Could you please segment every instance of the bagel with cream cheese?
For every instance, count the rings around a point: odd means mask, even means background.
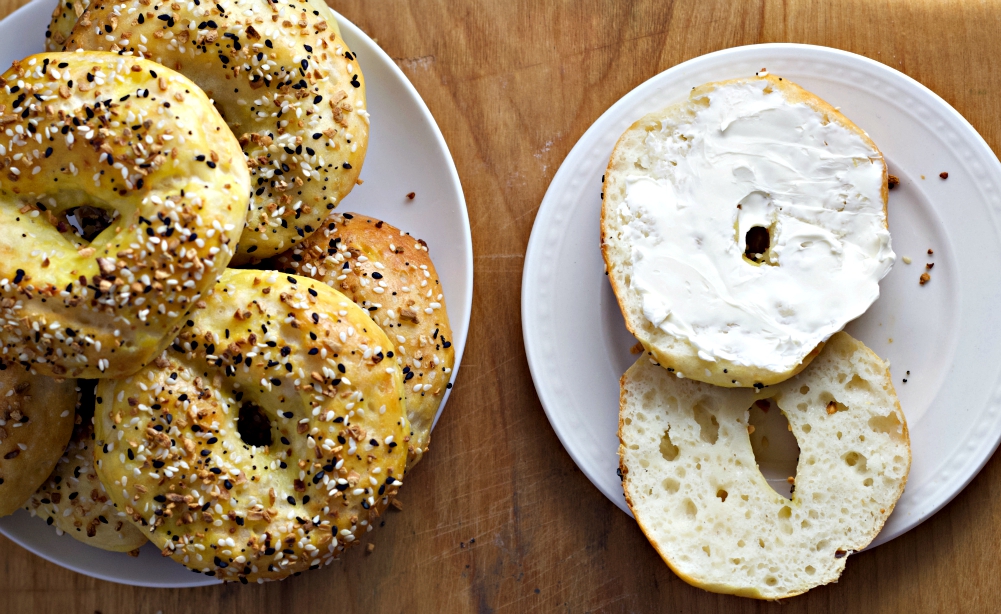
[[[836,333],[807,368],[786,382],[760,390],[724,388],[675,377],[643,356],[622,376],[619,430],[621,471],[625,496],[642,530],[668,565],[686,582],[710,591],[764,599],[786,598],[838,579],[849,555],[866,547],[879,532],[904,489],[910,465],[909,434],[885,363],[863,344],[844,333]],[[774,491],[758,469],[749,434],[749,407],[765,400],[784,414],[800,449],[791,501]]]
[[[75,380],[58,381],[48,377],[32,374],[17,365],[0,365],[0,517],[11,514],[18,509],[47,478],[59,459],[72,433],[74,420],[74,407],[77,396],[74,388]]]
[[[96,380],[79,380],[78,401],[76,411],[76,422],[70,442],[52,473],[23,507],[31,514],[39,517],[61,534],[65,533],[82,542],[101,549],[120,552],[133,552],[147,542],[144,533],[131,522],[123,512],[115,509],[96,473],[94,465],[94,436],[93,421]]]
[[[332,214],[322,229],[307,238],[294,249],[267,263],[267,267],[319,280],[342,292],[365,310],[390,338],[403,371],[407,413],[411,428],[408,469],[416,464],[427,450],[432,426],[439,407],[450,384],[454,355],[451,332],[441,285],[426,243],[383,221],[358,214]]]
[[[784,79],[770,75],[706,84],[693,89],[687,100],[638,120],[619,138],[604,177],[601,234],[603,259],[628,328],[661,365],[679,376],[727,387],[757,387],[778,383],[800,371],[816,356],[824,341],[866,310],[879,295],[878,281],[888,272],[894,260],[887,224],[887,172],[881,153],[865,133],[827,103]]]
[[[403,481],[409,428],[404,407],[402,371],[392,356],[392,343],[361,308],[322,282],[275,272],[231,269],[221,278],[205,307],[196,311],[170,348],[144,369],[129,378],[99,381],[95,424],[97,471],[116,507],[129,515],[163,553],[193,570],[228,581],[252,582],[278,579],[328,563],[372,529]]]
[[[9,137],[4,142],[0,191],[0,336],[4,355],[42,374],[57,377],[118,377],[135,371],[171,342],[187,311],[195,307],[229,262],[243,227],[249,186],[247,166],[239,145],[205,94],[186,77],[150,61],[100,52],[38,54],[16,62],[0,79],[0,106],[7,110],[0,120]]]
[[[311,234],[354,187],[364,161],[368,138],[368,114],[366,110],[364,80],[356,58],[339,35],[334,13],[320,0],[309,2],[241,0],[181,4],[143,0],[100,1],[92,3],[76,23],[65,49],[94,49],[136,54],[166,65],[189,77],[212,97],[242,146],[251,171],[250,209],[233,264],[254,262],[277,255]]]

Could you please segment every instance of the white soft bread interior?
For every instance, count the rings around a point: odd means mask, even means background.
[[[848,555],[865,547],[877,535],[903,491],[910,466],[909,434],[885,363],[868,348],[845,333],[835,334],[806,370],[782,384],[758,391],[717,387],[676,377],[643,356],[622,377],[619,437],[624,492],[638,524],[668,565],[685,581],[708,591],[779,600],[839,579]],[[772,490],[758,468],[748,435],[749,407],[765,398],[784,413],[801,449],[791,501]]]
[[[886,169],[880,150],[864,132],[826,102],[786,80],[770,75],[705,84],[692,90],[688,99],[639,119],[619,138],[604,176],[601,241],[609,278],[629,329],[661,365],[689,378],[726,387],[749,387],[776,384],[796,374],[811,361],[823,341],[866,310],[879,295],[879,282],[894,262],[886,219]]]

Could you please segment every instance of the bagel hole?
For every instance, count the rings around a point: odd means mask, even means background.
[[[750,262],[757,265],[764,264],[771,265],[773,264],[768,257],[771,241],[770,237],[771,229],[761,226],[753,226],[745,234],[744,241],[745,245],[744,258]]]
[[[66,210],[64,214],[66,225],[76,234],[87,242],[91,242],[113,223],[118,216],[118,210],[108,210],[88,205],[83,205]]]
[[[795,436],[791,431],[788,420],[773,399],[762,399],[755,402],[749,409],[748,424],[753,427],[749,435],[751,445],[759,470],[771,488],[784,498],[791,499],[795,490],[794,485],[800,449]]]
[[[273,441],[270,421],[259,406],[250,402],[246,402],[240,405],[237,429],[243,441],[248,445],[261,447],[271,445]]]

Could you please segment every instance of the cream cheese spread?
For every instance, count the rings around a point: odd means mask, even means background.
[[[650,132],[645,139],[644,172],[626,177],[626,197],[619,207],[624,238],[631,247],[632,269],[629,286],[641,298],[643,317],[667,334],[689,341],[704,361],[719,360],[786,373],[800,363],[815,347],[865,311],[879,296],[878,282],[888,273],[895,259],[886,225],[882,195],[884,164],[881,155],[858,134],[833,121],[825,124],[823,114],[803,103],[790,101],[763,79],[723,84],[707,94],[708,103],[677,125]],[[758,240],[766,230],[768,247],[762,251],[760,240],[748,255],[747,234],[754,227]]]

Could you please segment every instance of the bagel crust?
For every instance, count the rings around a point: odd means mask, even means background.
[[[619,434],[620,467],[625,496],[641,529],[668,565],[686,582],[709,591],[763,599],[782,599],[839,579],[849,555],[866,547],[880,531],[904,490],[911,460],[907,427],[885,363],[863,344],[843,332],[834,334],[808,368],[782,384],[760,390],[724,388],[676,378],[643,356],[622,376]],[[758,468],[750,440],[749,411],[753,404],[783,413],[799,445],[799,456],[791,501],[773,490]]]
[[[726,387],[757,387],[778,383],[801,371],[819,352],[825,339],[863,313],[879,295],[878,281],[891,269],[894,259],[887,227],[887,173],[882,155],[867,134],[830,105],[785,79],[771,75],[711,83],[693,88],[687,100],[641,118],[619,138],[604,177],[600,243],[609,277],[628,328],[662,366],[683,377]]]
[[[126,380],[100,380],[96,421],[98,473],[117,508],[126,512],[164,553],[192,569],[228,581],[264,581],[327,564],[371,529],[403,482],[408,431],[403,398],[403,377],[384,332],[353,302],[319,281],[272,272],[229,270],[169,349],[149,366]],[[256,410],[269,438],[246,444],[238,420],[248,420]]]
[[[94,442],[93,413],[96,380],[81,381],[76,413],[76,422],[70,442],[51,474],[24,506],[28,512],[41,518],[50,526],[54,526],[60,535],[65,533],[82,542],[101,549],[120,552],[132,552],[147,542],[144,533],[131,522],[123,512],[115,509],[97,475],[94,465]]]
[[[369,136],[363,76],[356,59],[338,33],[334,13],[322,2],[246,0],[175,4],[145,0],[103,1],[92,3],[76,24],[65,49],[97,49],[141,55],[187,75],[213,98],[244,150],[251,172],[250,210],[233,264],[245,264],[278,255],[312,233],[354,187],[364,160]]]
[[[383,221],[355,213],[331,215],[322,229],[309,237],[298,246],[266,264],[271,268],[316,279],[342,292],[365,310],[383,329],[394,344],[397,359],[403,369],[407,412],[412,431],[409,452],[408,470],[416,464],[427,450],[434,419],[450,382],[455,356],[443,292],[426,244]]]
[[[89,0],[57,0],[55,8],[52,13],[51,19],[45,33],[45,50],[49,52],[56,52],[63,51],[65,43],[68,39],[77,21],[89,4]]]
[[[72,434],[76,396],[73,380],[57,381],[45,376],[33,375],[17,365],[0,365],[0,456],[0,517],[8,515],[17,510],[47,478],[56,464]]]
[[[188,79],[151,61],[97,52],[39,54],[17,62],[1,77],[0,98],[7,137],[0,139],[5,169],[0,179],[0,315],[4,357],[21,362],[42,374],[58,377],[119,377],[133,372],[169,343],[183,319],[227,265],[243,226],[249,181],[245,160],[234,138],[207,97]],[[66,222],[81,205],[100,209],[112,217],[110,225],[88,241]]]

